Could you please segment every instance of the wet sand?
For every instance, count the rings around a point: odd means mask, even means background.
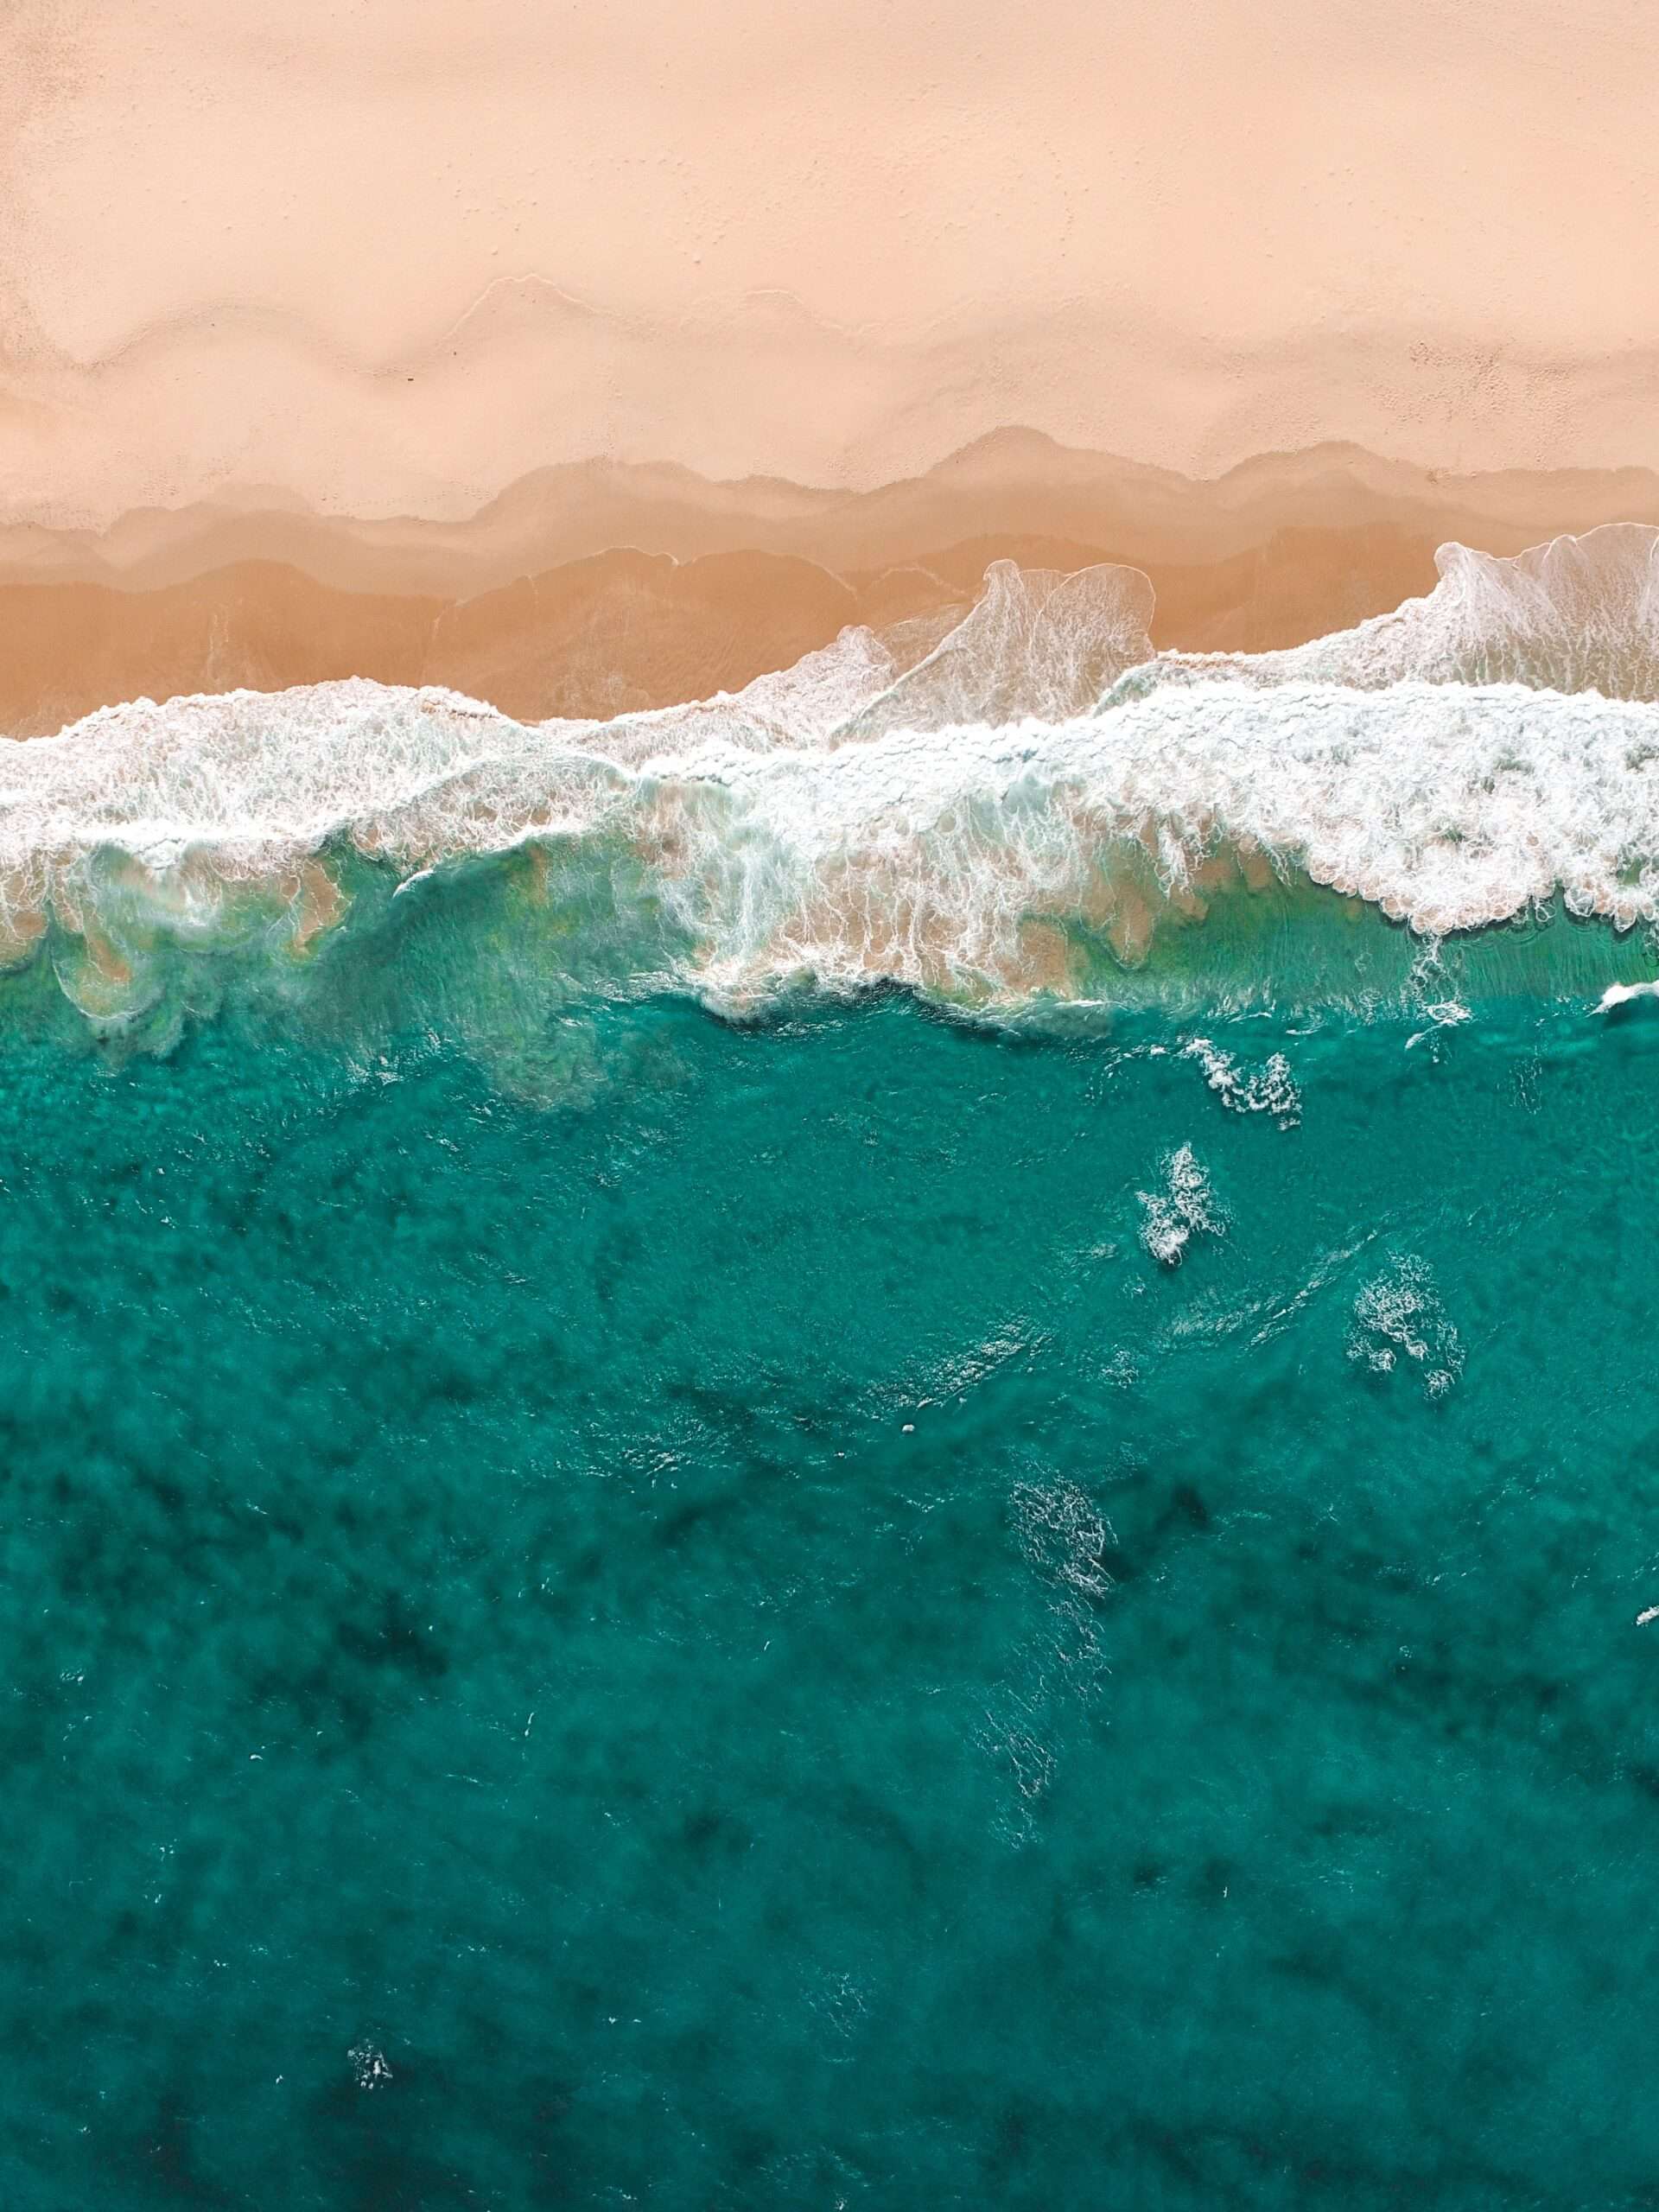
[[[1264,651],[1348,626],[1433,588],[1435,548],[1451,537],[1503,554],[1612,518],[1659,519],[1659,482],[1636,471],[1445,479],[1348,450],[1268,458],[1207,485],[1062,449],[1029,434],[1006,434],[906,484],[842,497],[786,485],[711,485],[681,469],[541,471],[461,523],[340,521],[290,506],[241,513],[220,505],[130,516],[103,535],[20,526],[0,534],[0,728],[18,737],[47,734],[102,704],[238,687],[268,690],[351,675],[452,686],[523,718],[613,714],[734,690],[863,622],[874,628],[970,602],[993,559],[1067,571],[1109,561],[1143,569],[1155,591],[1154,643],[1195,651]]]

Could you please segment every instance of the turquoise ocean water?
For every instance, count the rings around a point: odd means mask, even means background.
[[[0,1995],[0,2195],[14,2207],[715,2205],[1634,2206],[1655,2202],[1659,2131],[1648,2096],[1659,1867],[1659,1624],[1652,1362],[1658,1020],[1510,997],[1452,1025],[1249,1018],[1209,1033],[1245,1071],[1285,1055],[1274,1104],[1241,1111],[1182,1048],[1192,1027],[1145,1014],[1084,1039],[1010,1039],[881,997],[734,1027],[670,999],[586,1008],[579,1086],[532,1099],[423,1026],[366,1055],[210,1022],[161,1059],[15,1040],[0,1083],[7,1855]],[[1178,1267],[1146,1243],[1183,1146],[1205,1181]]]
[[[1659,1106],[1659,660],[1640,643],[1655,532],[1510,564],[1465,558],[1432,597],[1343,639],[1244,665],[1137,664],[1145,593],[1002,581],[931,658],[852,636],[837,661],[678,715],[524,729],[466,701],[361,686],[125,710],[9,754],[0,789],[0,2205],[9,2212],[437,2212],[580,2208],[1633,2212],[1659,2205],[1659,2107],[1648,2090],[1659,1965],[1659,1421],[1653,1389]]]

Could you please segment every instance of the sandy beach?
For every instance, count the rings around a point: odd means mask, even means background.
[[[1305,8],[1217,0],[1128,19],[1072,0],[1020,32],[980,0],[944,19],[912,8],[734,4],[702,26],[659,0],[369,3],[23,0],[1,32],[0,153],[7,244],[0,296],[0,724],[28,734],[120,697],[353,673],[458,684],[524,714],[596,711],[734,684],[860,621],[957,603],[992,559],[1141,566],[1156,588],[1160,643],[1230,649],[1293,643],[1428,588],[1435,545],[1454,537],[1501,552],[1610,518],[1659,518],[1659,300],[1645,278],[1659,171],[1646,122],[1659,25],[1630,0],[1562,12],[1538,3]]]

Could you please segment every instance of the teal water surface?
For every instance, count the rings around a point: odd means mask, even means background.
[[[565,1096],[516,1084],[435,1028],[372,1053],[209,1023],[163,1058],[111,1061],[21,1032],[0,1056],[0,1312],[6,1866],[0,1921],[0,2202],[35,2208],[885,2207],[1631,2207],[1659,2205],[1659,2105],[1651,2095],[1659,1820],[1659,1544],[1653,1352],[1659,1020],[1495,999],[1459,1024],[1245,1020],[1204,1033],[1249,1071],[1282,1052],[1300,1104],[1233,1111],[1173,1020],[1150,1014],[1074,1042],[994,1037],[889,999],[734,1028],[671,1000],[587,1008]],[[1159,1220],[1190,1232],[1175,1267],[1147,1248]],[[1182,1147],[1200,1197],[1179,1215]]]

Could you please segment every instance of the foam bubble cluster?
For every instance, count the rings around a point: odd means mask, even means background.
[[[1192,1039],[1184,1049],[1184,1057],[1196,1058],[1202,1066],[1207,1085],[1230,1110],[1245,1114],[1270,1113],[1282,1130],[1294,1127],[1300,1120],[1300,1096],[1285,1053],[1274,1051],[1260,1067],[1247,1066],[1235,1055],[1203,1037]]]
[[[1431,1269],[1421,1259],[1408,1254],[1396,1260],[1389,1269],[1363,1285],[1354,1303],[1354,1324],[1348,1347],[1350,1357],[1377,1374],[1389,1374],[1404,1360],[1421,1372],[1424,1391],[1429,1398],[1442,1398],[1452,1388],[1463,1370],[1464,1355],[1458,1332],[1446,1313]]]
[[[1158,1192],[1137,1193],[1143,1212],[1142,1241],[1149,1255],[1165,1267],[1178,1267],[1195,1234],[1222,1235],[1226,1230],[1226,1216],[1214,1195],[1207,1173],[1189,1145],[1182,1145],[1162,1161],[1163,1187]]]

